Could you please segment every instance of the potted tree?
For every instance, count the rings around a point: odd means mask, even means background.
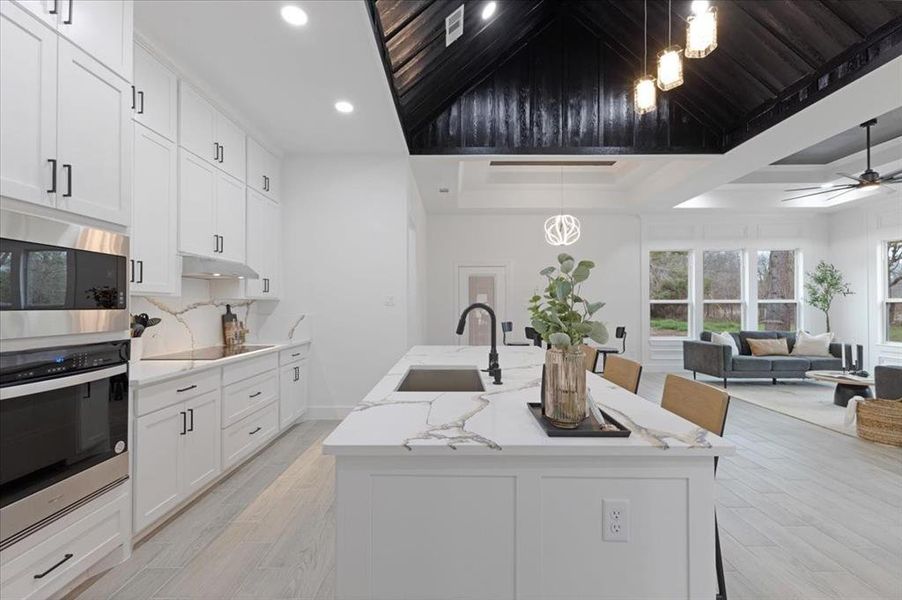
[[[604,302],[590,302],[579,294],[580,285],[587,280],[595,264],[588,260],[576,261],[570,254],[562,253],[557,258],[559,265],[547,267],[539,273],[548,280],[543,293],[534,295],[530,300],[529,308],[532,326],[548,344],[545,363],[545,381],[544,414],[555,426],[563,428],[576,428],[586,415],[586,375],[581,346],[587,337],[600,344],[607,343],[608,331],[602,322],[592,320],[593,315],[604,306]]]
[[[831,331],[829,311],[835,297],[839,295],[846,296],[853,294],[848,283],[844,281],[842,273],[833,265],[824,261],[820,261],[813,272],[806,273],[805,291],[807,303],[823,312],[825,316],[827,333]]]

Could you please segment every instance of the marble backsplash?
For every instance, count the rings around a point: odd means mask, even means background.
[[[178,297],[159,297],[131,296],[129,309],[131,314],[147,313],[151,317],[157,317],[162,320],[159,324],[146,330],[143,336],[143,356],[150,356],[209,346],[223,344],[221,317],[225,312],[227,303],[231,305],[232,311],[249,327],[248,342],[282,341],[309,337],[309,322],[305,313],[273,319],[274,303],[249,300],[220,300],[212,296],[210,283],[204,280],[184,278],[182,282],[182,295]]]

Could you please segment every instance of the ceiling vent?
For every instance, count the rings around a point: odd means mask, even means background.
[[[541,166],[556,167],[610,167],[617,163],[613,160],[491,160],[489,166],[496,167],[537,167]]]
[[[463,35],[464,5],[462,4],[445,18],[446,47],[450,46],[455,41]]]

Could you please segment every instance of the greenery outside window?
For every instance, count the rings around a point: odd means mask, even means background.
[[[894,240],[886,243],[885,248],[885,261],[886,291],[884,303],[885,327],[885,342],[902,344],[902,240]]]
[[[719,251],[715,250],[705,250],[702,255],[703,295],[703,329],[707,331],[724,332],[739,332],[742,328],[742,252],[738,250]]]
[[[687,337],[689,333],[690,312],[689,283],[689,265],[690,253],[686,251],[650,251],[649,258],[650,337]]]
[[[758,250],[757,255],[757,284],[758,330],[796,331],[798,326],[798,306],[796,276],[796,252],[792,250]]]

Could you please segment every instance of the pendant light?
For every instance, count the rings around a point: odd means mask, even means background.
[[[710,54],[717,46],[717,12],[715,7],[709,5],[708,0],[693,0],[691,7],[693,14],[687,18],[687,36],[685,54],[686,58],[703,58]]]
[[[654,77],[648,75],[647,66],[647,0],[645,0],[644,5],[645,12],[644,23],[644,51],[643,76],[636,80],[634,94],[634,107],[637,114],[640,116],[656,109],[656,94],[655,81]]]
[[[672,44],[671,19],[672,21],[671,0],[668,0],[668,47],[657,54],[657,86],[663,91],[671,90],[683,84],[682,48],[678,45]]]
[[[560,214],[547,218],[544,224],[545,239],[547,243],[553,246],[567,246],[573,244],[579,239],[581,231],[581,225],[579,220],[575,216],[563,213],[563,196],[564,192],[563,183],[563,166],[560,169],[560,188],[561,210]]]

